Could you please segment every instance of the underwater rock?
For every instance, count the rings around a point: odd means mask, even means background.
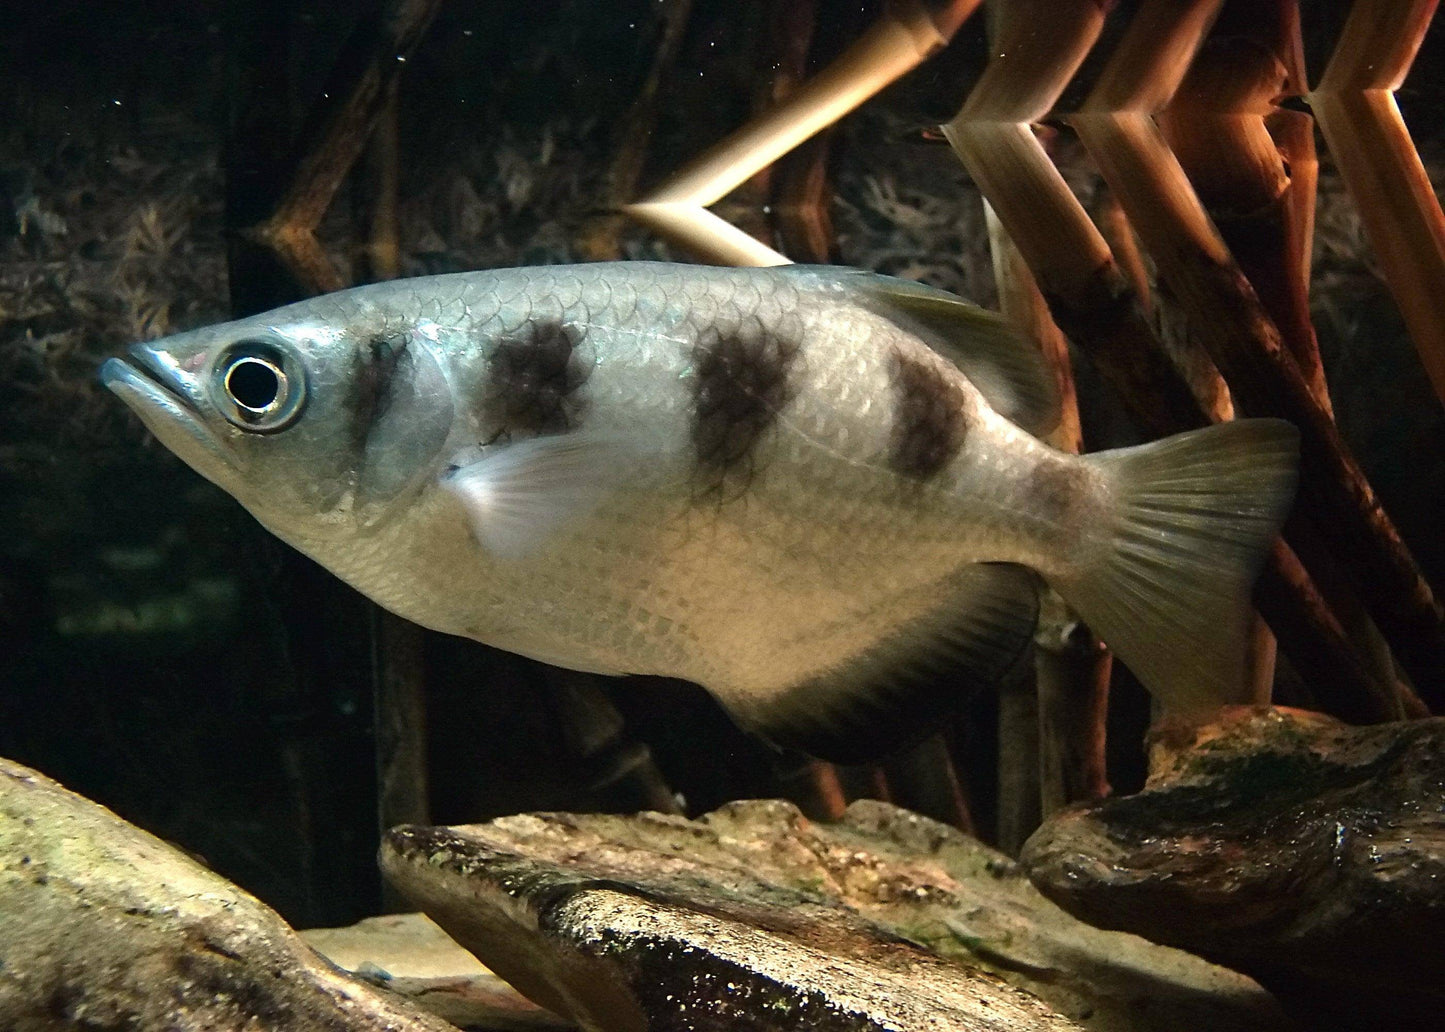
[[[1017,1030],[1083,1028],[1096,1030],[1279,1029],[1288,1025],[1273,999],[1248,978],[1132,936],[1088,928],[1041,897],[1011,860],[953,829],[880,802],[855,802],[837,825],[812,824],[785,801],[733,803],[696,821],[648,812],[637,816],[531,814],[454,828],[394,828],[382,845],[382,865],[389,878],[455,938],[529,997],[591,1029],[619,1032],[644,1029]]]
[[[513,1032],[555,1032],[576,1028],[573,1024],[532,1003],[479,962],[424,915],[412,913],[367,918],[349,927],[303,930],[300,937],[334,964],[365,980],[410,999],[421,1008],[460,1027]]]
[[[1237,707],[1206,727],[1168,732],[1154,748],[1151,779],[1140,794],[1076,806],[1052,817],[1025,845],[1022,861],[1044,894],[1089,923],[1130,931],[1250,972],[1302,1015],[1327,1027],[1438,1028],[1445,1001],[1445,734],[1445,718],[1352,728],[1320,714],[1281,709]]]
[[[128,1029],[176,1032],[255,1032],[284,1029],[290,1032],[456,1032],[452,1027],[403,1001],[343,974],[312,951],[269,908],[168,845],[30,769],[0,759],[0,1028],[22,1032],[95,1032]]]

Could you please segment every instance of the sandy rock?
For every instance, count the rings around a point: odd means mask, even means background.
[[[1354,728],[1312,712],[1239,707],[1208,727],[1183,730],[1155,745],[1151,780],[1141,794],[1076,807],[1056,815],[1028,841],[1022,860],[1043,893],[1090,923],[1132,931],[1251,972],[1312,1023],[1326,1027],[1402,1027],[1438,1028],[1445,1009],[1445,763],[1445,718]]]
[[[356,976],[409,999],[428,1012],[464,1028],[522,1032],[572,1029],[576,1026],[529,1001],[472,956],[423,914],[396,914],[365,919],[349,927],[305,930],[299,934],[307,943],[332,962]]]
[[[168,845],[28,768],[0,759],[0,1028],[10,1032],[270,1032],[456,1032],[451,1026],[386,993],[344,975],[306,946],[272,910]]]
[[[1098,1030],[1277,1029],[1286,1025],[1274,1001],[1249,979],[1139,938],[1085,927],[1042,898],[1010,860],[952,829],[882,803],[856,802],[837,826],[812,825],[787,802],[735,803],[696,821],[658,815],[522,815],[472,827],[395,829],[383,844],[382,863],[389,878],[469,950],[533,999],[594,1029],[678,1028],[983,1029],[1089,1028]]]

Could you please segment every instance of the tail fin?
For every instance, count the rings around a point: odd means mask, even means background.
[[[1298,432],[1289,423],[1270,419],[1248,419],[1221,424],[1132,448],[1099,453],[1089,458],[1111,478],[1119,503],[1118,520],[1097,560],[1073,575],[1053,580],[1055,588],[1155,696],[1172,712],[1200,711],[1242,699],[1251,585],[1292,501],[1297,475]]]

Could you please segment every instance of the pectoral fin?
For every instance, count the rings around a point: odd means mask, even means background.
[[[483,447],[470,455],[441,480],[441,486],[455,496],[463,506],[477,542],[498,558],[515,559],[525,557],[573,522],[591,513],[607,494],[625,483],[636,462],[619,438],[580,432]]]

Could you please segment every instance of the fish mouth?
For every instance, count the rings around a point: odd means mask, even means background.
[[[109,358],[100,366],[99,377],[101,384],[115,394],[135,412],[144,424],[163,444],[194,465],[195,448],[198,444],[207,453],[230,464],[231,460],[215,434],[205,423],[201,414],[201,389],[192,376],[180,368],[169,354],[143,344],[136,344],[128,348],[129,361],[118,357]]]

